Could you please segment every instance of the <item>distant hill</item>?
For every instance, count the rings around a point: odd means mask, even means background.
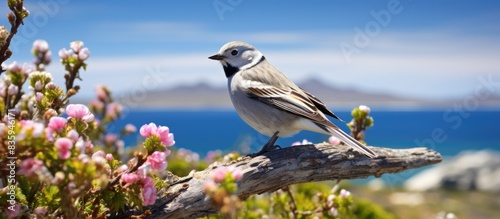
[[[421,99],[411,98],[407,98],[393,94],[389,94],[369,92],[353,89],[344,89],[328,85],[317,79],[309,79],[297,84],[302,88],[313,94],[327,104],[335,109],[349,109],[362,104],[372,107],[401,109],[402,108],[412,109],[417,108],[450,108],[455,103],[460,103],[462,100],[448,100],[432,101]],[[117,100],[128,107],[155,108],[161,107],[182,108],[231,108],[232,106],[226,87],[214,87],[204,83],[200,83],[193,85],[182,85],[167,89],[153,91],[146,93],[139,98],[135,98],[127,96],[119,96]],[[485,102],[482,106],[500,108],[500,98],[497,97]]]

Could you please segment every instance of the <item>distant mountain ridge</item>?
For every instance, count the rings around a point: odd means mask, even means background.
[[[362,91],[355,89],[344,89],[328,85],[315,78],[312,78],[296,84],[320,99],[327,105],[336,108],[349,109],[363,104],[371,107],[386,108],[440,108],[453,106],[457,100],[435,101],[413,98],[408,98],[397,95]],[[232,106],[226,87],[215,87],[201,81],[200,83],[192,85],[181,85],[167,89],[156,90],[145,93],[143,97],[132,104],[129,103],[131,98],[124,95],[118,97],[117,100],[125,104],[130,107],[151,108],[231,108]],[[492,99],[494,99],[483,105],[487,106],[500,107],[500,102],[497,97]]]

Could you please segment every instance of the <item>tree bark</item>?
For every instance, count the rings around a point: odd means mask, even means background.
[[[219,210],[211,204],[211,200],[205,194],[203,190],[205,182],[211,179],[212,172],[220,166],[234,166],[244,173],[242,179],[238,181],[238,189],[237,194],[241,199],[245,199],[252,195],[275,191],[286,186],[299,183],[346,179],[365,178],[371,176],[379,177],[386,173],[398,173],[403,171],[441,162],[443,157],[435,151],[425,148],[396,149],[369,147],[380,156],[372,159],[363,156],[346,146],[334,146],[324,143],[324,144],[295,146],[268,152],[263,155],[253,157],[247,156],[227,164],[216,163],[204,170],[192,173],[188,176],[183,178],[171,179],[172,185],[158,192],[158,198],[154,206],[150,207],[151,214],[149,218],[196,218],[215,213]],[[129,216],[132,211],[118,216],[118,218]]]

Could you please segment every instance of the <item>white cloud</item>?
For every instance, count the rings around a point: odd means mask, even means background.
[[[326,82],[370,90],[427,98],[459,97],[472,92],[478,83],[477,76],[491,74],[500,81],[500,64],[497,60],[500,55],[500,44],[496,37],[476,34],[458,35],[448,29],[444,30],[384,31],[372,38],[368,46],[360,49],[360,54],[353,54],[349,63],[338,46],[342,42],[353,44],[355,34],[353,30],[335,31],[322,30],[303,32],[289,32],[219,33],[209,31],[195,24],[185,23],[140,22],[140,23],[105,25],[95,31],[101,32],[103,27],[113,27],[124,31],[128,28],[139,30],[140,36],[113,30],[104,33],[109,39],[134,40],[162,40],[166,44],[182,40],[192,41],[201,45],[199,51],[192,53],[176,50],[153,54],[144,52],[132,55],[103,57],[96,55],[89,60],[88,72],[81,75],[85,79],[81,84],[91,86],[96,83],[109,84],[115,91],[124,92],[140,83],[148,73],[147,68],[160,68],[160,74],[164,79],[158,88],[164,88],[179,84],[203,81],[223,87],[226,82],[221,66],[206,57],[216,52],[223,43],[234,39],[250,41],[262,51],[270,61],[293,80],[297,81],[312,76],[320,77]],[[149,35],[154,37],[140,38]],[[278,48],[273,45],[283,45]]]

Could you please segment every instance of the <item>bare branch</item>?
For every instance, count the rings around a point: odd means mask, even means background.
[[[2,44],[3,44],[0,48],[0,65],[8,59],[9,59],[13,52],[9,50],[9,47],[12,39],[17,32],[19,27],[23,24],[23,18],[28,15],[22,13],[28,13],[26,12],[28,11],[25,12],[23,6],[23,1],[19,1],[14,5],[9,5],[9,7],[12,12],[7,15],[7,17],[12,26],[11,27],[10,32],[8,36]],[[0,67],[0,75],[5,70]]]
[[[204,183],[210,179],[213,170],[220,166],[234,166],[243,172],[243,178],[239,181],[237,194],[241,199],[245,199],[252,195],[275,191],[286,186],[299,183],[346,179],[365,178],[369,176],[380,176],[386,173],[395,173],[441,162],[442,158],[440,154],[432,150],[426,148],[394,149],[369,147],[378,154],[379,158],[369,159],[345,146],[334,147],[328,144],[296,146],[269,152],[257,157],[244,157],[229,164],[215,164],[204,170],[190,174],[190,176],[179,179],[169,187],[159,191],[156,203],[150,209],[151,213],[150,218],[195,218],[218,212],[218,209],[212,205],[210,200],[203,191]],[[125,218],[133,212],[128,212],[112,218]]]

